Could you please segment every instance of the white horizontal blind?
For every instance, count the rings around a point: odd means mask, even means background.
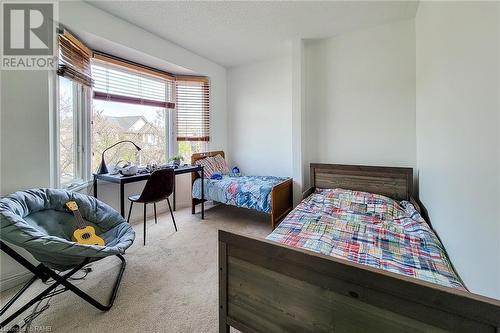
[[[126,103],[139,104],[169,108],[174,108],[173,93],[174,84],[173,80],[164,79],[133,70],[107,62],[96,60],[94,59],[92,66],[92,77],[94,81],[94,98]]]
[[[209,135],[210,129],[209,124],[210,120],[209,111],[209,105],[210,99],[208,79],[203,77],[177,77],[176,82],[176,115],[177,141],[209,141]]]

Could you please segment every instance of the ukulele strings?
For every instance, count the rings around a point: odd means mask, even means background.
[[[77,226],[81,229],[86,227],[85,222],[84,224],[83,218],[79,210],[75,210],[74,213],[74,214],[76,221]]]

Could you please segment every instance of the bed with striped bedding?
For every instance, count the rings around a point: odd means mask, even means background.
[[[340,189],[317,189],[314,193],[300,203],[279,225],[267,238],[269,240],[362,264],[449,287],[465,290],[465,287],[451,265],[444,248],[434,232],[411,203],[407,201],[399,202],[383,196],[369,193]]]

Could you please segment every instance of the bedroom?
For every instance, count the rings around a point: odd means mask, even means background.
[[[413,168],[412,194],[426,210],[424,214],[446,250],[447,256],[466,287],[475,294],[500,300],[500,134],[500,56],[500,5],[496,2],[193,2],[58,2],[55,20],[87,48],[139,67],[132,70],[151,70],[164,76],[209,78],[209,141],[191,141],[187,152],[172,112],[166,112],[160,158],[145,159],[149,151],[144,146],[158,147],[141,141],[141,152],[126,144],[120,146],[130,159],[144,159],[142,165],[163,164],[176,155],[184,155],[184,163],[191,163],[191,153],[224,151],[229,169],[237,165],[243,175],[289,177],[293,179],[293,208],[299,204],[311,186],[310,163],[320,163]],[[141,205],[134,204],[130,220],[136,239],[123,257],[128,261],[113,308],[102,313],[71,292],[52,297],[48,308],[33,320],[31,327],[56,331],[129,330],[199,332],[219,330],[219,290],[217,234],[219,229],[263,239],[273,231],[269,214],[207,202],[202,220],[200,204],[193,215],[190,173],[174,176],[176,198],[170,197],[173,214],[165,200],[158,203],[158,221],[155,225],[154,205],[147,205],[147,235]],[[61,188],[57,135],[58,76],[51,70],[1,70],[1,196],[33,188]],[[104,303],[120,266],[111,257],[91,264],[93,270],[81,281],[72,282]],[[143,192],[144,180],[124,185],[124,204],[120,202],[120,186],[99,180],[98,197],[126,219],[130,205],[128,197]],[[2,305],[33,275],[3,251],[1,255]],[[117,139],[96,150],[87,142],[87,170],[83,174],[85,181],[69,190],[93,196],[92,175],[99,168],[102,150]],[[45,288],[40,280],[14,306],[20,306]],[[24,323],[32,307],[6,326]],[[110,171],[117,161],[108,151],[104,157]],[[140,103],[132,107],[122,101],[128,111],[147,107]],[[109,93],[101,103],[112,103]],[[87,139],[96,141],[89,129]],[[76,322],[90,322],[81,327]],[[77,279],[87,273],[79,271]]]

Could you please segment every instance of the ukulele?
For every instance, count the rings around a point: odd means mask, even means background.
[[[74,201],[68,201],[65,205],[68,210],[74,214],[78,228],[74,232],[72,238],[73,241],[84,245],[93,245],[104,246],[105,244],[104,240],[96,235],[95,228],[86,224],[80,212],[79,211],[77,203]]]

